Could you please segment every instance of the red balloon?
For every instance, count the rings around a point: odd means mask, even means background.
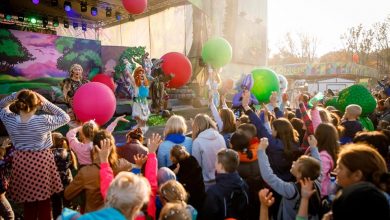
[[[76,116],[80,121],[85,122],[91,120],[95,120],[98,125],[103,125],[111,119],[114,114],[116,107],[116,100],[113,92],[106,86],[101,83],[97,82],[90,82],[78,88],[74,96],[73,103],[73,110]]]
[[[359,55],[355,53],[354,55],[353,53],[352,59],[354,63],[358,63],[359,61]]]
[[[102,83],[107,86],[114,92],[115,90],[115,84],[112,78],[107,75],[103,74],[104,73],[100,73],[98,74],[94,77],[93,78],[91,81],[93,82],[97,82]]]
[[[163,60],[162,67],[162,69],[166,75],[172,74],[174,75],[173,79],[169,81],[167,87],[170,88],[178,88],[186,84],[190,80],[192,73],[192,67],[191,63],[188,58],[184,55],[180,53],[176,52],[172,52],[164,55],[160,58]]]
[[[140,14],[144,12],[146,10],[147,6],[147,0],[122,0],[122,3],[125,9],[131,14]]]

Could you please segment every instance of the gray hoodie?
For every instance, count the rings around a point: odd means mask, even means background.
[[[278,216],[277,220],[295,220],[297,213],[297,203],[299,207],[300,193],[301,192],[297,192],[297,188],[295,187],[293,182],[286,182],[277,177],[273,172],[270,166],[269,162],[268,157],[265,152],[265,150],[258,150],[258,161],[260,168],[261,175],[265,182],[274,190],[283,197],[279,209]],[[317,146],[314,148],[310,148],[311,152],[311,156],[320,161],[320,157]],[[321,178],[321,174],[314,182],[320,189],[321,186],[320,182]],[[309,216],[309,220],[317,220],[320,218],[317,216]]]
[[[192,154],[197,160],[199,164],[202,168],[203,179],[205,183],[212,181],[215,181],[215,164],[218,151],[222,149],[226,148],[225,140],[221,134],[216,130],[211,128],[206,130],[205,130],[198,135],[198,137],[193,140],[192,150]]]

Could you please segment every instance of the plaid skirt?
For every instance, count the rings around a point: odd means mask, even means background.
[[[54,160],[54,156],[51,151],[49,149],[41,151],[15,151],[13,159],[10,185],[9,190],[10,195],[13,200],[18,203],[30,202],[46,200],[50,198],[52,194],[61,192],[63,188],[59,174]]]

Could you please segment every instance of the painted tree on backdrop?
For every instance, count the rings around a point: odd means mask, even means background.
[[[27,49],[21,43],[9,30],[4,29],[0,29],[0,72],[2,73],[6,73],[16,64],[31,60],[35,60],[35,59],[32,54],[29,53]]]
[[[99,42],[91,40],[78,39],[67,37],[60,37],[55,41],[56,48],[59,52],[63,54],[57,61],[57,68],[68,72],[70,66],[75,63],[79,64],[83,67],[84,73],[90,79],[94,77],[100,70],[102,63],[100,53],[101,55],[101,46]]]
[[[145,47],[140,47],[142,46],[138,47],[130,47],[128,48],[121,54],[117,64],[114,69],[115,69],[115,79],[116,79],[120,78],[120,74],[124,72],[126,67],[126,66],[123,61],[124,57],[125,58],[132,64],[132,69],[134,70],[136,66],[136,63],[140,64],[141,66],[142,62],[142,58],[144,55],[146,51],[145,52]],[[136,62],[135,64],[133,61],[133,60]]]

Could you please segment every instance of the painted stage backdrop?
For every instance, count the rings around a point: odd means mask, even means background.
[[[101,45],[100,41],[89,40],[28,32],[0,29],[0,94],[9,94],[24,88],[33,89],[41,89],[50,91],[62,95],[58,85],[63,79],[68,76],[69,67],[74,63],[78,63],[83,67],[85,77],[91,77],[100,72],[102,68],[101,51]]]

